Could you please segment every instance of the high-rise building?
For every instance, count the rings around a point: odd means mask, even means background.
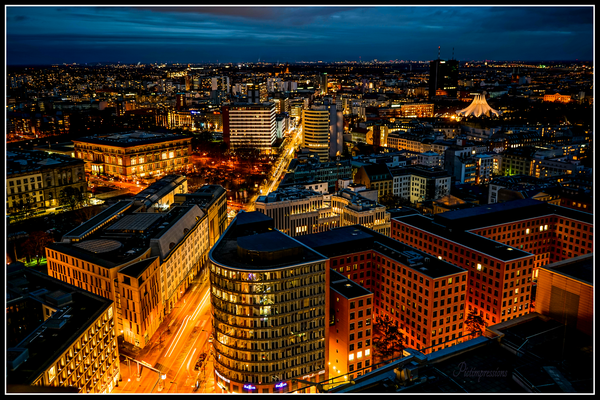
[[[263,103],[268,101],[268,95],[267,86],[266,82],[256,82],[252,83],[247,83],[247,99],[248,103]]]
[[[343,147],[343,116],[341,111],[337,112],[335,104],[324,104],[322,105],[314,105],[309,109],[305,109],[302,113],[303,135],[304,137],[303,146],[310,151],[318,155],[321,162],[327,162],[329,158],[341,154]]]
[[[276,109],[275,104],[271,102],[265,103],[235,103],[223,106],[223,138],[225,142],[229,144],[230,150],[235,151],[241,149],[257,149],[264,154],[270,154],[272,151],[272,146],[275,141],[277,136],[276,115]]]
[[[210,273],[215,362],[215,381],[218,386],[230,393],[277,393],[298,389],[298,384],[294,378],[319,382],[326,380],[328,359],[327,346],[329,323],[329,263],[326,257],[275,229],[272,219],[258,212],[243,212],[238,214],[210,252]]]
[[[430,62],[429,93],[429,99],[439,94],[442,95],[446,95],[450,97],[455,97],[457,92],[458,84],[458,76],[459,64],[458,60],[444,60],[438,59]]]
[[[321,94],[327,94],[328,92],[328,78],[327,73],[323,73],[319,75],[319,83]]]

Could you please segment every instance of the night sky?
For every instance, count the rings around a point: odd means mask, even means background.
[[[8,65],[111,62],[132,63],[154,63],[253,62],[344,61],[431,60],[436,58],[441,45],[441,59],[452,59],[452,48],[456,59],[461,61],[480,60],[513,60],[530,61],[593,60],[593,7],[179,7],[6,7],[6,61]]]

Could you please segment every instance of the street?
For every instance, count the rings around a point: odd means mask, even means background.
[[[259,194],[253,196],[248,204],[247,211],[254,211],[257,198],[261,195],[265,195],[277,189],[277,187],[290,162],[294,157],[295,150],[302,144],[302,127],[299,126],[290,138],[273,168],[274,172],[270,174],[266,184],[261,186],[260,189]]]
[[[213,361],[210,355],[210,344],[208,339],[212,330],[210,309],[209,282],[200,277],[190,287],[173,312],[167,316],[147,346],[132,358],[161,372],[159,373],[133,361],[121,361],[121,371],[122,381],[112,393],[214,393],[214,382]],[[202,366],[197,372],[194,368],[198,357],[202,353],[206,353],[207,357]],[[138,370],[142,372],[138,381]]]

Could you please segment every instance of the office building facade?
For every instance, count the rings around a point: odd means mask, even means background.
[[[187,170],[190,166],[191,144],[191,138],[179,135],[153,133],[138,131],[133,131],[103,136],[79,138],[73,140],[76,157],[85,161],[85,172],[94,175],[101,175],[114,177],[126,181],[133,181],[153,177],[159,177],[174,172]]]
[[[24,209],[33,210],[58,206],[64,203],[63,196],[70,190],[78,191],[83,197],[87,197],[87,183],[83,161],[60,154],[50,154],[40,151],[7,151],[7,172],[6,176],[7,204],[7,211],[12,213]]]
[[[429,98],[439,95],[446,95],[450,97],[455,97],[457,92],[458,84],[458,80],[459,62],[456,60],[440,60],[439,58],[430,62],[429,93]]]
[[[392,219],[392,237],[400,241],[466,269],[469,273],[467,308],[480,314],[488,326],[527,314],[530,308],[533,281],[537,279],[539,268],[550,263],[591,253],[593,240],[593,228],[591,214],[581,212],[534,200],[526,199],[467,209],[437,214],[432,218],[414,215]]]
[[[239,213],[210,252],[210,273],[215,363],[215,383],[227,393],[270,393],[287,392],[298,388],[295,378],[317,383],[327,379],[327,352],[329,288],[328,259],[275,229],[272,219],[258,212]]]
[[[235,151],[246,149],[257,149],[263,154],[272,154],[272,146],[277,137],[276,112],[275,104],[271,102],[265,103],[235,103],[223,106],[222,110],[223,114],[223,137],[225,142],[229,144],[230,150]]]
[[[6,374],[9,392],[13,391],[12,386],[21,386],[21,393],[23,385],[37,388],[48,387],[75,393],[111,393],[120,380],[119,354],[117,344],[115,305],[113,301],[100,297],[29,268],[8,266],[7,271],[7,357]]]

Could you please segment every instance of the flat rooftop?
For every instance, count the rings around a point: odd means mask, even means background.
[[[269,270],[285,268],[312,262],[324,261],[328,259],[307,246],[275,229],[271,218],[259,212],[240,212],[231,223],[211,251],[209,257],[216,263],[229,268],[241,270]]]
[[[181,135],[162,133],[156,133],[141,131],[128,131],[130,132],[117,133],[108,135],[78,138],[73,140],[74,143],[85,143],[105,145],[120,147],[133,147],[147,144],[167,142],[178,140],[191,140],[191,138]]]
[[[583,212],[576,210],[554,205],[541,201],[530,199],[522,199],[499,203],[490,204],[472,208],[453,211],[437,214],[433,217],[435,222],[450,228],[459,228],[463,230],[467,230],[519,221],[554,214],[560,216],[577,220],[588,223],[593,223],[593,214]]]
[[[261,203],[273,203],[283,201],[287,201],[305,199],[311,197],[318,196],[322,196],[321,194],[315,191],[305,188],[301,186],[293,186],[289,187],[280,188],[275,191],[269,193],[268,195],[260,196],[257,198],[256,202]]]
[[[463,231],[458,228],[449,229],[439,224],[435,223],[433,219],[420,215],[409,215],[394,218],[398,221],[428,232],[433,235],[438,236],[446,240],[451,241],[465,247],[488,255],[499,260],[506,262],[533,255],[532,254],[470,232]],[[464,210],[442,213],[445,214],[465,211]],[[470,212],[471,209],[465,210]]]
[[[341,387],[333,392],[356,393],[391,393],[402,394],[425,393],[491,393],[593,393],[594,383],[593,354],[593,338],[573,329],[567,329],[557,321],[535,314],[502,323],[505,327],[499,330],[506,335],[499,340],[481,336],[424,356],[414,349],[407,349],[414,357],[409,356],[384,366],[362,376],[354,378],[355,384]],[[418,377],[412,381],[399,382],[393,369],[408,367],[417,369]],[[520,347],[522,351],[520,356],[515,355],[515,349]]]
[[[133,201],[126,200],[124,201],[120,201],[112,205],[78,227],[65,234],[63,238],[78,238],[93,229],[97,226],[107,221],[116,215],[122,213],[129,207],[133,205]]]
[[[347,278],[343,275],[336,271],[330,268],[330,288],[334,290],[345,298],[350,299],[366,296],[373,293],[358,284]]]
[[[463,272],[465,269],[439,259],[419,250],[360,225],[354,225],[333,229],[329,231],[297,237],[296,239],[328,257],[335,257],[359,252],[372,250],[392,259],[399,263],[434,279],[445,276]]]
[[[25,318],[30,322],[39,318],[39,323],[26,323],[22,325],[27,331],[21,332],[19,327],[7,325],[7,342],[11,343],[7,351],[7,359],[10,363],[16,360],[22,349],[27,349],[29,353],[28,359],[12,370],[8,366],[6,370],[7,382],[11,384],[30,384],[54,362],[106,309],[113,305],[112,301],[45,275],[30,268],[25,268],[7,273],[7,306],[13,305],[21,305],[20,309],[28,311],[17,311],[11,317],[12,322]],[[58,311],[52,317],[44,322],[43,303]],[[52,300],[58,296],[67,299],[62,306],[56,307]],[[25,317],[23,313],[34,313]],[[69,296],[59,296],[61,292]]]
[[[549,271],[569,277],[582,282],[591,286],[593,285],[594,267],[593,253],[586,254],[540,267]]]
[[[83,165],[83,161],[66,155],[54,153],[50,154],[44,151],[14,150],[6,151],[6,173],[8,178],[13,174],[40,171],[46,167],[53,168],[65,165],[75,165],[79,164]]]
[[[122,268],[119,272],[125,275],[129,276],[133,278],[138,278],[159,256],[154,256],[156,257],[152,257],[145,259],[141,260],[135,263],[131,264],[126,267]]]

